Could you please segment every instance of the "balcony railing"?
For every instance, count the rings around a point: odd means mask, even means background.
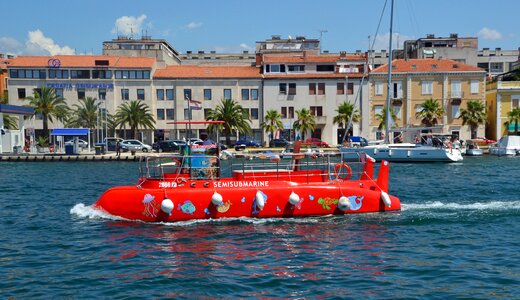
[[[451,91],[451,96],[452,100],[454,98],[460,99],[464,97],[464,92],[460,91]]]

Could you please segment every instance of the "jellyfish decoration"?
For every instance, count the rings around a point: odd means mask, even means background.
[[[295,205],[296,205],[300,202],[300,198],[299,195],[293,192],[290,195],[288,200],[290,204]]]
[[[345,211],[349,210],[351,207],[351,203],[348,197],[342,196],[341,196],[338,201],[338,202],[337,206],[340,210]]]
[[[161,210],[169,215],[170,215],[174,208],[174,204],[173,201],[167,198],[166,198],[162,200],[161,205]]]
[[[216,207],[220,206],[224,204],[222,195],[216,192],[215,191],[213,195],[212,196],[211,201]]]
[[[144,206],[144,209],[143,214],[150,217],[156,217],[157,215],[157,210],[154,199],[156,197],[150,194],[146,194],[143,199],[142,202]]]

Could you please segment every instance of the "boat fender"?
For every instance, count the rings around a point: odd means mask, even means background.
[[[299,203],[300,199],[299,195],[293,192],[292,192],[289,197],[289,203],[293,205],[297,205]]]
[[[174,204],[171,199],[166,198],[162,200],[161,205],[161,210],[166,213],[170,215],[173,210],[174,206]]]
[[[257,206],[261,211],[264,207],[265,203],[264,195],[259,191],[258,191],[255,196],[256,207]]]
[[[222,195],[216,192],[214,192],[214,194],[212,196],[211,201],[214,205],[218,207],[219,206],[224,204]]]
[[[381,198],[386,206],[390,207],[391,205],[391,200],[389,196],[386,192],[382,191],[381,192]]]
[[[351,208],[351,204],[349,199],[347,197],[343,196],[341,196],[338,201],[338,205],[337,206],[340,210],[345,211],[349,210]]]

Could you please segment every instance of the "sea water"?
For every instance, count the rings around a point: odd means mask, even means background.
[[[120,220],[95,211],[90,207],[102,193],[111,186],[133,184],[137,181],[138,164],[129,162],[102,162],[0,163],[0,295],[4,298],[166,298],[432,298],[442,299],[463,298],[518,298],[520,293],[520,188],[518,181],[520,174],[520,158],[468,157],[461,163],[390,164],[390,194],[401,197],[402,212],[292,219],[246,219],[195,221],[167,224],[153,224]]]

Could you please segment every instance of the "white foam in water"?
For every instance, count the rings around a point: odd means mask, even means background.
[[[101,219],[122,220],[126,220],[123,218],[114,216],[100,210],[96,209],[91,206],[86,206],[82,203],[78,203],[80,204],[76,204],[72,209],[71,207],[70,213],[77,216],[81,218],[96,219]]]
[[[490,210],[488,211],[515,210],[520,209],[520,201],[494,201],[483,203],[478,202],[465,204],[455,203],[443,203],[439,201],[432,202],[420,203],[406,204],[402,204],[402,211],[413,210],[427,210],[431,209],[454,210]]]

